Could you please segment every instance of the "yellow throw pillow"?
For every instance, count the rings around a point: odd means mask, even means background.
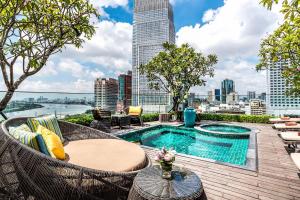
[[[65,154],[64,150],[63,145],[59,137],[55,133],[44,127],[40,125],[39,125],[37,129],[37,133],[41,134],[46,144],[48,150],[51,156],[51,157],[63,160],[65,159]]]
[[[130,106],[129,109],[129,115],[138,116],[141,114],[142,110],[143,109],[139,106]]]

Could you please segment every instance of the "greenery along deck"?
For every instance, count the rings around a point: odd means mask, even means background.
[[[260,116],[252,115],[242,115],[222,114],[216,114],[205,113],[201,114],[198,114],[197,120],[205,120],[224,121],[237,122],[258,123],[269,123],[269,118],[270,120],[271,116],[265,115]],[[90,124],[93,120],[93,116],[90,114],[82,114],[78,115],[68,116],[64,119],[67,121],[73,123],[89,126]],[[151,114],[143,114],[142,117],[144,122],[147,122],[158,121],[159,117],[159,113],[155,113]]]

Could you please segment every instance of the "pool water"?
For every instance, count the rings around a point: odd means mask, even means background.
[[[204,125],[200,127],[203,129],[205,129],[211,131],[227,133],[238,133],[236,134],[243,133],[247,133],[251,132],[251,129],[249,129],[244,127],[232,125],[216,124],[212,124],[210,125]]]
[[[129,133],[120,137],[128,141],[151,147],[158,148],[166,147],[167,148],[173,148],[179,153],[195,156],[203,158],[210,159],[222,162],[241,166],[246,165],[246,159],[248,148],[249,136],[241,135],[222,135],[214,134],[190,128],[177,127],[162,125],[154,127]]]

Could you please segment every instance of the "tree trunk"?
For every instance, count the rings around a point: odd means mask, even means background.
[[[179,97],[175,96],[177,97],[173,97],[173,106],[171,110],[174,112],[177,112],[179,107]]]
[[[15,90],[10,90],[8,91],[7,91],[5,95],[0,102],[0,112],[4,110],[9,102],[13,96]]]

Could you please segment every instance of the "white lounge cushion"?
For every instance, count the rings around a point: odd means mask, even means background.
[[[287,119],[275,118],[271,118],[269,121],[272,123],[277,123],[292,122],[300,122],[300,118],[293,118]]]
[[[280,133],[281,135],[282,139],[286,140],[299,141],[300,141],[300,135],[299,137],[298,132],[282,132]]]
[[[292,126],[287,126],[283,123],[281,124],[274,124],[274,127],[277,129],[299,129],[300,131],[300,124],[299,124]]]
[[[291,156],[292,159],[300,171],[300,153],[292,153]]]

